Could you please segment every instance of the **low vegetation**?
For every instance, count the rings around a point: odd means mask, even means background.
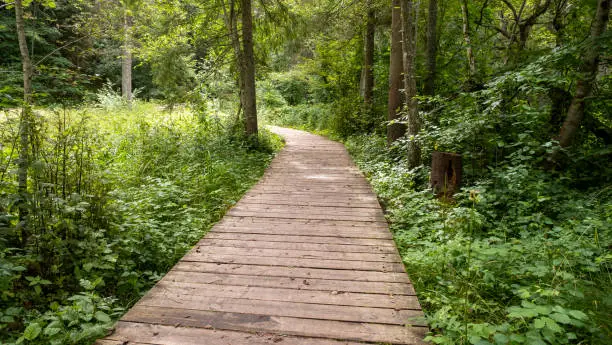
[[[13,171],[16,167],[17,153],[14,147],[18,112],[6,111],[1,126],[2,193],[0,200],[2,231],[0,246],[0,335],[4,343],[53,344],[82,344],[105,334],[112,322],[156,282],[187,251],[262,174],[266,166],[281,143],[265,131],[261,133],[258,147],[250,147],[224,118],[203,117],[187,108],[179,107],[169,111],[155,103],[136,102],[129,108],[121,103],[121,96],[106,95],[104,107],[88,107],[76,109],[53,108],[36,110],[36,139],[32,144],[36,154],[31,171],[32,196],[28,203],[29,241],[23,245],[19,232],[9,225],[15,222],[15,188]]]

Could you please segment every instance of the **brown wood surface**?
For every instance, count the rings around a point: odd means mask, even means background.
[[[118,322],[112,334],[98,341],[98,345],[141,344],[176,345],[215,344],[241,344],[350,345],[365,343],[420,344],[427,330],[415,292],[406,274],[381,209],[370,186],[355,166],[342,145],[314,135],[290,129],[273,128],[286,139],[286,146],[276,157],[260,182],[242,198],[204,238]]]

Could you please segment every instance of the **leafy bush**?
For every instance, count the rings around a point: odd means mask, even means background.
[[[19,230],[15,204],[15,169],[17,152],[11,148],[16,136],[17,114],[8,114],[0,126],[0,146],[1,180],[0,206],[3,237],[0,246],[0,339],[6,343],[16,342],[32,344],[85,344],[103,334],[113,320],[151,286],[189,250],[224,213],[263,174],[264,168],[281,145],[280,140],[263,130],[257,145],[246,144],[223,120],[195,115],[185,108],[176,108],[170,114],[157,104],[136,102],[130,107],[97,108],[78,110],[61,109],[39,112],[36,121],[35,150],[30,171],[29,232],[24,242],[24,233]]]
[[[529,150],[516,150],[504,162],[457,195],[453,204],[440,202],[418,182],[425,172],[420,168],[409,171],[403,158],[398,159],[386,149],[384,139],[373,136],[360,136],[348,138],[347,146],[362,170],[366,173],[384,204],[402,257],[425,311],[433,332],[427,339],[435,344],[569,344],[578,343],[605,344],[609,338],[612,324],[606,314],[612,306],[610,259],[609,249],[612,245],[612,193],[610,189],[582,191],[573,188],[568,177],[553,175],[538,168],[538,161]]]

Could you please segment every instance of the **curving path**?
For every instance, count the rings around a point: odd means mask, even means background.
[[[378,202],[368,183],[352,162],[343,145],[302,131],[273,127],[273,131],[285,137],[286,146],[276,157],[260,182],[250,190],[202,240],[117,323],[114,333],[96,343],[100,345],[141,344],[187,345],[206,344],[222,345],[271,344],[319,345],[372,343],[421,344],[427,329],[423,324],[420,306],[400,259]]]

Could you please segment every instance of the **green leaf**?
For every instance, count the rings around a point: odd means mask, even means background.
[[[61,322],[56,320],[47,325],[43,333],[45,334],[43,335],[51,336],[55,335],[62,331],[63,326]]]
[[[111,318],[105,313],[101,311],[96,311],[95,316],[95,318],[99,321],[104,323],[108,323],[111,322]]]
[[[547,315],[551,313],[551,308],[548,306],[536,306],[535,309],[539,314],[543,315]]]
[[[25,330],[23,334],[23,337],[27,340],[33,340],[37,338],[41,332],[42,330],[41,326],[37,323],[31,323]]]
[[[545,321],[547,328],[548,328],[553,331],[553,332],[558,333],[562,332],[563,330],[553,319],[546,317],[541,318]]]
[[[543,319],[544,318],[539,318],[534,320],[534,327],[538,329],[541,329],[545,327],[546,323]]]
[[[508,343],[509,342],[509,338],[505,335],[501,333],[496,333],[493,337],[495,341],[495,344],[504,345]]]
[[[579,320],[583,320],[583,321],[588,319],[588,316],[584,313],[582,311],[576,310],[570,310],[569,313],[571,316]]]
[[[571,322],[572,322],[570,318],[567,314],[558,313],[554,313],[550,315],[551,318],[556,321],[563,324],[571,324]]]
[[[530,309],[518,307],[515,306],[513,307],[508,308],[509,313],[508,316],[510,318],[532,318],[538,316],[538,312],[533,309]]]
[[[15,321],[14,317],[9,315],[5,315],[1,317],[0,318],[0,322],[5,323],[10,323]]]

